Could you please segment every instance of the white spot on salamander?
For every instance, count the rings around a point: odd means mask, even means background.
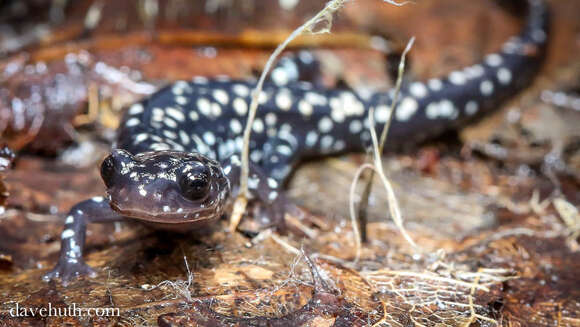
[[[191,140],[189,136],[184,130],[180,130],[179,133],[179,134],[181,141],[184,145],[188,145],[191,141]]]
[[[223,170],[226,175],[230,173],[232,168],[230,165],[227,165]]]
[[[246,85],[240,84],[236,84],[232,87],[232,91],[237,95],[241,97],[245,97],[249,96],[250,92],[250,90]]]
[[[449,100],[442,100],[440,103],[439,112],[440,116],[450,119],[455,119],[458,114],[456,109],[452,102]]]
[[[136,115],[142,113],[144,110],[144,108],[142,104],[138,103],[137,104],[133,104],[129,109],[128,113],[130,114],[128,115]]]
[[[344,150],[346,146],[345,142],[341,140],[337,140],[334,145],[334,150],[338,152],[342,151]]]
[[[207,144],[211,146],[215,144],[216,140],[215,135],[210,131],[208,131],[203,134],[203,138],[206,143]]]
[[[239,120],[235,119],[232,119],[230,122],[230,128],[235,134],[239,134],[241,133],[243,128]]]
[[[164,124],[168,127],[173,128],[177,128],[177,124],[174,120],[169,117],[166,117],[163,121]]]
[[[278,194],[276,191],[273,191],[269,193],[268,197],[270,201],[274,201],[277,198]]]
[[[308,102],[304,100],[301,100],[298,105],[298,109],[302,115],[308,117],[312,115],[313,109],[312,105]]]
[[[485,80],[481,82],[480,86],[480,90],[482,94],[483,95],[488,96],[492,94],[494,89],[494,87],[493,83],[489,80]]]
[[[535,42],[542,43],[546,40],[546,32],[545,32],[541,29],[537,29],[532,32],[532,38]]]
[[[318,139],[318,133],[314,131],[309,131],[306,136],[305,143],[308,147],[311,147],[315,145]]]
[[[131,118],[124,124],[128,127],[131,127],[139,125],[141,123],[139,119],[137,118]]]
[[[501,65],[503,61],[502,57],[498,54],[494,53],[495,54],[490,54],[486,56],[485,61],[488,65],[492,67],[496,67]]]
[[[454,71],[450,73],[449,77],[449,81],[454,84],[458,85],[462,85],[466,83],[466,77],[464,73],[459,71]]]
[[[200,76],[196,76],[192,79],[194,83],[199,84],[206,84],[208,83],[208,79],[206,77]]]
[[[385,123],[389,117],[390,109],[390,107],[386,105],[381,105],[376,107],[375,114],[375,118],[376,122],[381,123]],[[351,125],[351,133],[352,131],[352,123]]]
[[[241,116],[243,116],[247,113],[248,107],[248,106],[245,100],[241,98],[236,98],[233,102],[233,107],[237,114]]]
[[[221,116],[222,112],[221,106],[217,103],[212,103],[211,108],[211,113],[213,117],[217,117]]]
[[[323,151],[324,150],[330,150],[331,147],[334,140],[333,140],[332,136],[328,135],[326,135],[321,138],[320,145]]]
[[[294,9],[299,2],[301,0],[279,0],[279,4],[281,8],[288,11]]]
[[[173,132],[170,130],[164,130],[163,133],[164,136],[170,139],[175,139],[177,138],[177,134]]]
[[[286,89],[281,89],[277,95],[275,100],[276,104],[280,110],[286,111],[290,109],[292,105],[292,100],[291,96],[290,91]]]
[[[472,79],[478,78],[484,75],[485,71],[483,66],[479,64],[477,64],[472,66],[471,66],[464,69],[464,72],[467,78]]]
[[[229,101],[229,98],[228,93],[221,89],[217,89],[213,91],[213,95],[216,100],[223,105],[227,105]]]
[[[145,185],[141,184],[138,186],[139,194],[144,197],[147,196],[147,192],[144,188]]]
[[[326,133],[331,131],[333,127],[333,125],[332,120],[328,117],[324,117],[319,121],[318,128],[322,133]]]
[[[171,107],[167,107],[166,110],[165,109],[167,115],[171,117],[177,121],[182,122],[185,120],[185,115],[179,110],[175,108]]]
[[[468,101],[465,107],[465,112],[469,115],[474,115],[478,110],[478,104],[477,102],[472,100],[473,101]]]
[[[407,121],[414,115],[417,110],[419,106],[417,101],[414,99],[410,97],[405,97],[397,107],[396,112],[395,110],[395,115],[398,121]]]
[[[349,128],[350,132],[353,134],[357,134],[362,130],[363,126],[360,120],[354,120],[350,123]]]
[[[289,156],[292,154],[292,150],[289,146],[285,145],[278,145],[276,149],[278,153],[279,153],[285,156]]]
[[[197,101],[197,108],[199,112],[206,116],[209,116],[211,112],[211,105],[210,101],[206,98],[199,98]]]
[[[427,96],[428,92],[427,88],[423,83],[419,82],[415,82],[410,85],[409,90],[412,95],[418,98],[422,98],[426,96]]]
[[[510,70],[506,68],[503,67],[499,69],[497,73],[497,77],[500,83],[504,84],[508,84],[511,82],[512,78],[512,74]]]
[[[280,86],[288,84],[289,80],[288,74],[287,73],[283,67],[278,67],[273,70],[271,74],[271,78],[274,82],[275,84]]]
[[[442,90],[443,86],[443,84],[441,80],[437,79],[431,79],[428,81],[428,85],[430,89],[434,91],[438,91]]]
[[[265,121],[268,126],[274,126],[276,123],[277,119],[276,115],[272,112],[265,114]]]
[[[178,103],[180,105],[186,105],[187,103],[187,99],[183,96],[176,96],[175,99],[176,103]]]
[[[270,188],[276,188],[278,187],[278,183],[275,179],[271,178],[267,178],[269,179],[267,181]]]
[[[252,127],[254,131],[254,132],[258,133],[262,133],[264,130],[264,125],[262,120],[258,118],[254,120]]]
[[[66,217],[65,224],[66,225],[72,224],[74,221],[74,217],[71,215],[70,215]]]
[[[321,94],[314,92],[308,92],[304,95],[304,99],[310,103],[310,104],[315,105],[323,106],[327,105],[328,101],[326,97]]]
[[[61,237],[63,239],[72,238],[70,237],[74,236],[75,232],[71,229],[67,229],[62,232]]]
[[[426,108],[425,112],[426,116],[430,119],[440,119],[438,118],[454,119],[459,115],[458,111],[450,100],[445,99],[439,102],[433,102],[429,104]]]
[[[193,110],[189,112],[189,117],[192,121],[196,121],[199,120],[199,115],[195,110],[194,112]]]
[[[257,189],[259,183],[259,179],[255,176],[253,176],[248,179],[248,188],[253,189]]]

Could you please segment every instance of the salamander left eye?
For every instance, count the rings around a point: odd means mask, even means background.
[[[199,200],[205,197],[209,191],[210,185],[210,175],[208,169],[202,169],[197,171],[193,171],[182,176],[179,182],[182,194],[187,198],[193,200]]]

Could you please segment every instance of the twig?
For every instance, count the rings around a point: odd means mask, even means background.
[[[408,243],[416,250],[420,249],[418,245],[411,238],[406,231],[403,225],[403,221],[398,202],[391,184],[385,175],[378,146],[378,144],[374,121],[374,110],[370,110],[369,115],[370,131],[373,144],[374,154],[374,161],[375,171],[377,172],[384,186],[387,193],[387,198],[390,214],[393,220]]]
[[[374,109],[371,108],[368,115],[370,131],[373,145],[374,161],[374,165],[369,164],[363,165],[356,175],[351,185],[350,194],[350,215],[353,222],[353,231],[356,238],[355,243],[357,247],[356,250],[355,263],[360,259],[361,241],[360,234],[354,211],[354,189],[358,181],[363,170],[367,169],[371,169],[373,173],[370,177],[373,177],[375,171],[379,176],[387,193],[387,198],[390,215],[397,226],[408,243],[416,250],[420,249],[408,234],[404,227],[399,205],[392,186],[386,176],[382,165],[380,148],[375,128],[374,115]],[[394,108],[393,103],[386,123],[383,132],[387,127]],[[405,51],[406,53],[414,41],[411,39]],[[404,52],[403,58],[406,56]],[[403,65],[404,70],[404,63],[402,59]],[[383,141],[386,140],[386,135]]]
[[[405,69],[406,56],[414,43],[415,38],[413,36],[409,41],[405,49],[402,54],[398,69],[398,74],[395,86],[393,98],[387,118],[387,119],[383,127],[379,144],[379,153],[383,153],[384,149],[384,144],[386,143],[387,135],[392,119],[392,114],[394,111],[399,97],[403,74]],[[359,218],[361,233],[360,235],[362,243],[367,241],[366,227],[367,223],[367,212],[370,194],[372,190],[373,182],[375,173],[373,169],[368,176],[367,183],[363,192],[359,206],[358,216]]]
[[[353,233],[355,238],[355,250],[356,248],[355,262],[359,261],[362,244],[361,243],[367,238],[365,237],[363,238],[366,223],[364,226],[361,222],[360,229],[356,217],[354,203],[354,199],[356,188],[357,183],[360,178],[362,173],[367,169],[371,169],[374,174],[374,167],[371,163],[366,163],[359,167],[351,184],[349,196],[349,208],[351,223],[353,229]],[[363,234],[361,234],[361,230],[363,230]]]
[[[297,255],[301,255],[301,251],[295,247],[291,245],[287,242],[282,239],[277,235],[276,234],[272,234],[270,237],[277,243],[283,247],[287,252]]]

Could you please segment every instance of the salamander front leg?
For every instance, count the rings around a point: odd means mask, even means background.
[[[256,164],[250,163],[249,177],[248,182],[248,188],[251,196],[259,201],[264,207],[266,215],[270,220],[270,224],[275,226],[282,231],[286,228],[284,217],[285,213],[294,208],[293,204],[289,201],[281,190],[281,186],[276,179],[270,177],[261,170]],[[232,182],[233,186],[239,186],[241,171],[241,163],[239,155],[233,155],[223,162],[222,166],[227,177]]]
[[[46,281],[57,278],[61,279],[62,283],[66,285],[69,281],[75,277],[86,275],[93,277],[96,275],[95,271],[85,263],[82,256],[85,242],[86,229],[87,223],[101,223],[119,221],[122,217],[110,208],[108,201],[102,197],[96,197],[79,203],[71,209],[65,221],[64,229],[61,235],[61,247],[59,259],[57,265],[42,278]]]

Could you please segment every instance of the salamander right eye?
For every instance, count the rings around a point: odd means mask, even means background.
[[[101,176],[104,182],[107,187],[110,187],[114,181],[115,171],[114,158],[113,160],[112,156],[109,156],[102,162],[101,167]]]
[[[210,186],[210,175],[208,169],[205,167],[199,167],[194,170],[189,172],[181,176],[179,183],[181,190],[182,194],[187,198],[191,200],[199,200],[204,198],[208,193]]]

